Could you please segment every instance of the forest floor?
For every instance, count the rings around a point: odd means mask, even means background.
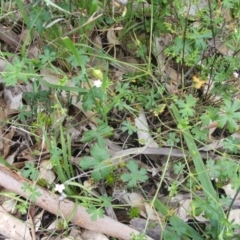
[[[240,115],[239,85],[240,63],[240,2],[235,0],[212,1],[208,0],[185,1],[129,0],[49,1],[7,1],[1,1],[0,26],[0,231],[2,239],[44,240],[49,239],[93,239],[130,239],[134,240],[149,239],[195,239],[239,239],[240,229],[240,194],[239,161],[240,139],[239,129]]]

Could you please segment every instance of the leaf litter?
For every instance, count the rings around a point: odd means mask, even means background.
[[[156,141],[156,133],[164,135],[166,130],[164,123],[161,127],[155,126],[157,120],[149,113],[149,109],[136,106],[132,107],[133,99],[140,100],[128,93],[129,87],[125,84],[125,90],[118,102],[114,103],[110,113],[118,121],[112,122],[112,128],[98,120],[99,114],[96,109],[89,107],[91,105],[101,107],[101,100],[104,104],[104,99],[101,92],[108,84],[105,80],[108,68],[103,66],[99,66],[93,77],[79,86],[96,94],[96,102],[89,98],[85,104],[86,93],[82,98],[74,91],[75,83],[68,81],[63,66],[57,64],[50,68],[44,67],[26,82],[26,78],[16,73],[15,78],[8,81],[16,81],[16,86],[8,86],[5,72],[14,67],[13,62],[24,70],[24,66],[20,66],[19,59],[14,60],[8,57],[0,60],[0,67],[2,74],[1,82],[0,135],[1,167],[5,166],[18,171],[18,177],[22,181],[24,177],[36,181],[38,185],[51,190],[58,184],[61,172],[65,171],[66,182],[76,179],[76,186],[66,187],[66,192],[76,191],[99,202],[100,196],[100,187],[96,182],[102,180],[102,184],[106,183],[104,195],[110,199],[114,204],[127,204],[127,208],[136,207],[140,209],[141,219],[135,218],[135,225],[132,220],[130,226],[142,232],[146,226],[148,220],[158,223],[164,221],[164,215],[156,211],[150,200],[156,197],[167,204],[174,206],[173,210],[179,218],[186,222],[193,219],[204,223],[208,222],[202,213],[194,214],[193,196],[186,194],[180,181],[184,181],[183,174],[179,174],[174,162],[185,161],[189,156],[188,152],[178,149],[180,145],[169,146],[169,141]],[[16,239],[16,235],[22,239],[32,239],[37,236],[44,240],[43,234],[51,237],[48,232],[62,233],[66,235],[58,239],[108,239],[104,234],[108,231],[97,232],[98,227],[91,228],[78,219],[79,225],[83,228],[75,235],[71,232],[75,229],[70,227],[66,215],[58,216],[57,211],[54,212],[58,217],[48,223],[48,227],[43,226],[43,218],[49,215],[40,208],[30,216],[30,212],[24,214],[20,210],[16,211],[15,206],[19,204],[19,195],[4,201],[0,210],[2,218],[0,233],[5,237]],[[122,41],[121,36],[124,26],[111,24],[103,35],[96,31],[96,37],[90,36],[95,44],[94,51],[96,55],[100,50],[110,54],[111,78],[120,83],[128,79],[137,93],[142,92],[146,94],[138,85],[143,84],[133,75],[141,69],[140,58],[135,57],[136,52],[122,55],[126,50]],[[238,129],[238,100],[227,101],[221,106],[219,113],[222,117],[209,135],[209,143],[199,148],[202,159],[209,159],[204,152],[209,153],[216,163],[222,159],[214,151],[221,151],[224,147],[223,142],[227,137],[217,136],[215,130],[226,125],[230,133]],[[172,44],[172,35],[153,36],[155,47],[153,53],[157,57],[158,67],[158,74],[162,74],[163,84],[170,94],[176,95],[180,93],[182,74],[173,62],[169,60],[165,53],[165,49]],[[19,36],[12,30],[8,31],[1,25],[1,40],[6,43],[9,52],[18,51],[23,41],[28,47],[28,57],[44,64],[55,60],[55,54],[49,50],[41,50],[40,38],[36,37],[39,44],[33,45],[29,39],[31,33],[24,29]],[[179,99],[176,103],[183,118],[195,116],[194,107],[199,104],[198,99],[189,94],[184,101]],[[81,60],[71,59],[72,71],[76,73],[83,64],[95,66],[103,60],[92,57],[89,62],[86,56],[90,53],[77,52],[82,56]],[[222,55],[233,56],[231,49],[218,36],[207,43],[213,47]],[[203,89],[203,93],[207,94],[206,85],[210,84],[208,80],[197,75],[192,75],[193,89]],[[207,6],[207,1],[201,1],[199,6],[194,4],[184,11],[190,17],[196,17],[197,12]],[[239,200],[238,191],[232,189],[232,183],[221,187],[229,197]],[[229,209],[229,220],[239,225],[239,209]],[[121,124],[124,120],[133,118],[134,131],[129,134],[130,125],[125,125],[125,129],[121,129]],[[61,26],[62,18],[57,18],[50,23],[43,25],[46,30],[57,25]],[[149,238],[160,239],[162,227],[156,227],[159,234],[153,233],[147,228]],[[160,115],[164,122],[169,120],[169,112],[163,107]],[[65,13],[70,13],[52,2],[48,1],[52,8]],[[104,213],[99,205],[95,205],[100,208],[90,208],[91,214]],[[106,214],[113,214],[116,222],[120,217],[112,206],[110,213],[106,210]],[[120,1],[116,6],[122,11],[126,11],[125,2]],[[71,194],[66,194],[60,202],[55,196],[55,205],[59,204],[68,196],[72,198]],[[174,176],[178,177],[177,192],[174,192]],[[129,107],[116,105],[125,100],[129,103]],[[109,86],[113,95],[118,93],[115,86]],[[157,107],[150,100],[144,106]],[[124,133],[128,130],[128,135],[136,134],[133,138],[127,136],[124,140]],[[160,187],[161,193],[157,190],[159,181],[165,177]],[[87,198],[81,202],[84,207],[88,207]],[[172,152],[171,160],[174,164],[169,164],[167,158]],[[235,118],[226,116],[226,112],[231,112]],[[132,191],[135,186],[141,186],[137,192]],[[33,208],[34,204],[30,200],[28,209]],[[68,128],[68,134],[63,132],[62,127]],[[44,197],[51,196],[51,192],[45,192]],[[166,166],[167,171],[163,178],[161,176]],[[151,177],[147,175],[147,171],[154,173]],[[109,55],[102,55],[106,58],[106,67]],[[215,101],[221,99],[216,93]],[[168,128],[172,128],[175,124],[170,123]],[[175,200],[182,193],[182,199]],[[10,231],[14,226],[18,226],[14,231]],[[143,219],[147,219],[140,228]],[[1,196],[7,195],[3,190]],[[130,222],[124,214],[125,221]],[[58,167],[62,165],[64,170]],[[74,175],[68,175],[71,171]],[[73,111],[74,106],[77,113]]]

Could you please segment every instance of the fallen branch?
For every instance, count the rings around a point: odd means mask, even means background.
[[[59,215],[67,219],[71,216],[71,222],[86,229],[92,230],[94,231],[103,233],[109,236],[127,240],[131,238],[129,234],[134,233],[136,236],[139,232],[127,226],[106,216],[97,220],[98,221],[92,221],[89,214],[87,213],[86,208],[78,205],[77,208],[74,202],[67,200],[59,201],[59,196],[48,191],[41,187],[38,187],[37,191],[41,193],[41,196],[37,197],[35,204],[47,211],[56,215]],[[28,182],[31,186],[35,185],[30,181],[21,177],[18,173],[12,171],[7,168],[0,166],[0,185],[7,189],[12,191],[27,199],[28,199],[28,193],[23,191],[22,187],[24,182]],[[152,238],[148,237],[147,240],[152,240]]]
[[[7,238],[12,239],[17,239],[32,240],[32,238],[28,227],[26,223],[26,222],[23,221],[15,217],[8,213],[0,206],[0,234]]]
[[[10,46],[15,49],[19,47],[20,45],[21,47],[21,41],[17,34],[15,33],[11,30],[6,27],[4,27],[1,23],[0,25],[0,39]]]
[[[158,155],[164,155],[168,156],[170,153],[171,157],[179,157],[184,158],[189,156],[189,154],[187,151],[183,151],[178,149],[164,148],[149,148],[145,146],[144,147],[132,148],[127,149],[118,151],[113,154],[112,159],[118,159],[119,157],[123,158],[121,157],[132,155],[137,155],[142,154],[149,155],[147,154]],[[203,159],[207,159],[209,158],[209,154],[204,152],[200,152],[200,154]]]

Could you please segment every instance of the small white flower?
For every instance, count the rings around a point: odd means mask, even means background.
[[[95,80],[94,82],[94,86],[99,87],[101,87],[102,83],[102,81],[98,79],[99,80]]]
[[[63,193],[63,191],[65,188],[64,184],[55,184],[55,191],[60,192],[58,193]]]
[[[233,74],[234,77],[236,78],[240,77],[239,76],[238,72],[234,71]]]

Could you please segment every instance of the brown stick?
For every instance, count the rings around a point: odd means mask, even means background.
[[[86,208],[78,205],[77,208],[74,203],[68,200],[64,200],[59,202],[59,196],[48,191],[40,187],[36,190],[41,193],[41,196],[37,197],[35,204],[51,213],[62,216],[66,219],[72,215],[70,221],[77,225],[90,230],[103,233],[107,235],[122,239],[129,240],[130,238],[130,234],[133,233],[137,235],[139,232],[127,226],[106,216],[97,220],[98,221],[93,221],[90,219],[90,215],[86,212]],[[0,184],[5,188],[14,192],[27,199],[28,197],[28,193],[23,191],[22,187],[24,182],[28,182],[32,186],[34,186],[32,182],[28,180],[23,178],[15,172],[12,171],[7,168],[0,166]],[[147,240],[152,240],[152,238],[148,237]]]
[[[17,34],[15,33],[11,30],[9,30],[1,24],[0,25],[0,39],[4,41],[5,43],[9,45],[13,48],[15,49],[19,47],[21,43],[21,41]]]

